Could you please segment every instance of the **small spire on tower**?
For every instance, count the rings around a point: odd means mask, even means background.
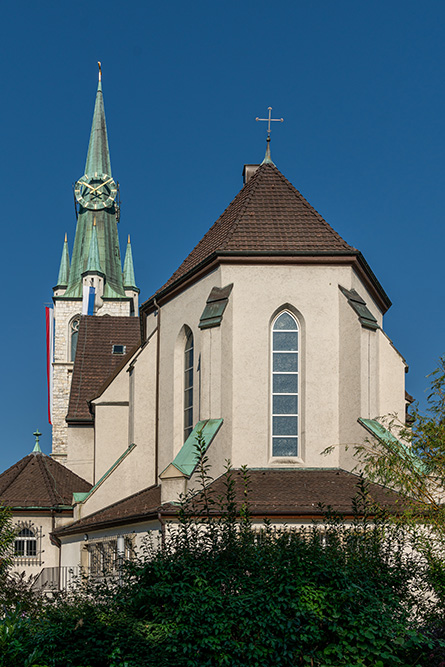
[[[123,274],[123,278],[124,288],[130,288],[137,289],[136,284],[134,272],[134,267],[133,262],[131,245],[130,238],[130,234],[128,234],[127,247],[125,256]]]
[[[65,235],[59,271],[57,283],[57,287],[67,288],[68,283],[69,279],[70,265],[69,252],[66,232]]]
[[[32,453],[36,454],[38,453],[42,453],[42,451],[40,447],[39,440],[40,436],[42,435],[40,431],[38,429],[32,434],[35,436],[36,440]]]

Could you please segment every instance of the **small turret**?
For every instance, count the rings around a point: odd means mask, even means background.
[[[38,429],[32,434],[34,435],[36,439],[35,444],[33,449],[32,454],[41,454],[42,452],[39,442],[40,436],[42,435],[40,431]]]
[[[67,235],[65,232],[65,238],[62,253],[58,276],[57,285],[53,288],[54,296],[60,296],[64,294],[68,285],[70,268],[69,252],[67,239]]]
[[[132,304],[130,309],[132,315],[138,312],[138,297],[140,290],[136,285],[130,238],[130,235],[128,235],[127,245],[124,263],[123,276],[123,283],[126,296],[132,299]]]
[[[94,315],[98,309],[102,307],[103,303],[102,297],[104,292],[105,282],[105,275],[101,269],[96,224],[96,220],[94,217],[86,269],[82,274],[83,289],[93,287],[95,291],[94,306]],[[84,306],[83,308],[83,314],[86,314]]]

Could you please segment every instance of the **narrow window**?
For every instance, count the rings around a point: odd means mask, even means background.
[[[272,327],[272,455],[279,457],[298,456],[298,390],[299,386],[298,377],[298,323],[291,313],[284,311],[274,321]]]
[[[193,429],[193,364],[194,366],[193,336],[192,332],[188,330],[185,344],[184,357],[184,442],[186,441]]]
[[[37,540],[36,536],[32,530],[25,527],[17,534],[14,545],[14,553],[15,557],[37,557]]]
[[[73,363],[75,359],[78,337],[78,333],[80,321],[80,316],[76,316],[71,320],[70,327],[70,358]]]

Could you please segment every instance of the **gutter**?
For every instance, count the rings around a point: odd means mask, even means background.
[[[155,297],[154,296],[153,302],[157,310],[157,315],[158,319],[156,328],[157,332],[156,367],[156,379],[155,390],[156,394],[155,417],[155,461],[154,470],[155,474],[154,483],[156,486],[158,478],[158,461],[159,457],[158,453],[159,445],[159,425],[160,403],[159,389],[160,383],[160,344],[161,322],[161,310]]]
[[[226,258],[247,257],[251,258],[278,257],[296,257],[318,258],[323,257],[330,258],[340,257],[345,258],[350,257],[352,261],[356,261],[365,274],[370,284],[377,294],[380,303],[384,312],[386,312],[392,304],[388,296],[367,262],[362,254],[358,249],[333,252],[331,251],[302,251],[298,252],[268,251],[218,251],[214,252],[203,260],[189,271],[181,276],[167,287],[161,289],[140,306],[140,312],[149,312],[155,304],[156,304],[170,293],[180,289],[181,285],[191,280],[195,274],[211,269],[214,262],[220,258]]]

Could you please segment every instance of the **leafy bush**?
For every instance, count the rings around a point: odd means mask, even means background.
[[[224,667],[291,667],[298,666],[375,667],[440,666],[441,639],[433,618],[439,603],[424,592],[441,578],[432,571],[433,562],[419,556],[415,548],[416,534],[369,507],[365,483],[359,487],[352,525],[326,510],[324,524],[295,530],[275,530],[267,523],[260,532],[252,526],[248,503],[249,475],[245,472],[245,503],[237,510],[234,500],[234,486],[231,470],[226,473],[226,499],[216,499],[208,492],[206,460],[201,456],[200,466],[204,490],[196,496],[183,498],[179,524],[169,527],[164,542],[148,542],[144,559],[127,564],[119,581],[105,580],[100,584],[82,583],[75,591],[50,598],[37,618],[32,615],[7,619],[8,625],[1,636],[0,666],[91,667]]]

